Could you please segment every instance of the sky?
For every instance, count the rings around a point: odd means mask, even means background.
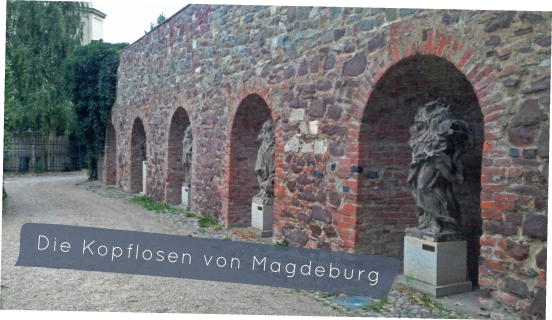
[[[103,41],[111,43],[118,43],[122,42],[133,43],[144,35],[144,31],[150,31],[150,24],[156,22],[158,16],[162,13],[168,18],[173,15],[187,5],[187,2],[178,1],[160,2],[151,1],[147,2],[137,2],[115,1],[93,2],[93,7],[107,15],[103,22]]]

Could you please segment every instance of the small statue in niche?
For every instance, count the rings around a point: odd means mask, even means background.
[[[474,135],[466,122],[458,118],[441,98],[418,109],[415,119],[415,124],[410,129],[411,137],[409,144],[412,148],[412,160],[407,183],[416,201],[416,214],[418,218],[419,225],[417,229],[427,230],[434,234],[438,234],[444,231],[451,232],[459,232],[461,216],[459,206],[453,191],[453,183],[461,184],[464,180],[464,168],[460,157],[474,146]]]
[[[192,147],[193,141],[191,128],[190,124],[185,131],[183,142],[183,152],[182,163],[184,171],[184,185],[190,185],[191,176],[192,156]]]
[[[275,161],[275,137],[272,118],[264,122],[264,123],[256,141],[261,141],[261,145],[259,149],[255,166],[255,172],[261,189],[259,193],[253,198],[253,202],[257,203],[268,204],[272,203],[274,196]]]
[[[147,159],[146,142],[146,141],[144,138],[141,142],[140,146],[142,155],[143,161],[146,161]]]

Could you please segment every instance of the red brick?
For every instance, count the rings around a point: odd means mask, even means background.
[[[345,181],[345,185],[347,186],[356,187],[360,184],[359,183],[357,180],[347,180],[349,181]]]
[[[442,56],[444,47],[446,43],[446,37],[444,36],[442,36],[441,39],[436,55],[441,57]]]
[[[338,224],[338,226],[345,228],[349,228],[349,224],[341,221],[339,221]]]
[[[482,210],[481,215],[482,219],[496,220],[500,221],[503,220],[502,215],[502,213],[500,212],[489,210]]]
[[[357,206],[355,205],[348,204],[344,204],[343,208],[352,212],[356,212],[357,210]]]
[[[487,167],[482,167],[482,169],[481,173],[485,175],[504,175],[506,174],[506,170],[505,168]]]
[[[481,287],[488,288],[495,290],[497,289],[497,287],[495,283],[496,282],[485,278],[480,278],[479,277],[478,282]]]
[[[496,262],[490,260],[486,260],[488,261],[485,261],[485,265],[486,265],[493,268],[498,269],[500,269],[502,267],[502,263]]]
[[[485,124],[486,123],[490,123],[499,120],[501,116],[501,114],[496,112],[491,114],[490,114],[484,117]]]
[[[459,67],[459,69],[462,69],[465,64],[470,57],[473,51],[473,49],[471,46],[466,52],[464,56],[461,60]]]
[[[347,217],[343,217],[343,219],[345,222],[352,223],[356,224],[357,219],[355,218]]]
[[[488,86],[496,81],[496,77],[493,75],[489,75],[476,84],[474,88],[477,91],[479,91],[484,88]]]
[[[486,237],[482,236],[480,239],[480,244],[483,245],[490,246],[494,246],[496,243],[496,238],[490,237]]]
[[[508,294],[509,293],[498,291],[494,291],[492,294],[495,299],[500,302],[513,306],[515,305],[518,299],[512,295]]]
[[[351,241],[343,241],[343,245],[350,248],[354,248],[355,247],[355,243]]]
[[[351,212],[349,210],[343,209],[338,209],[338,213],[341,215],[345,215],[347,216],[351,215]]]
[[[432,29],[429,33],[427,43],[427,47],[426,54],[430,54],[433,42],[434,32]],[[424,43],[423,45],[425,45]],[[423,49],[422,50],[423,52]]]
[[[396,62],[400,61],[401,57],[400,56],[399,50],[396,42],[395,44],[394,42],[393,47],[395,58],[395,62]]]
[[[482,201],[481,204],[481,208],[486,209],[500,210],[504,210],[505,209],[505,205],[504,204],[500,202],[486,201]]]
[[[483,145],[485,149],[493,149],[494,147],[494,142],[485,141]]]
[[[492,196],[495,201],[504,202],[514,203],[515,201],[515,196],[512,194],[506,194],[496,193]]]
[[[508,168],[508,176],[513,177],[521,177],[523,170],[520,168]]]
[[[493,182],[493,180],[492,176],[481,175],[481,180],[480,180],[482,184],[491,183]]]
[[[482,189],[483,191],[496,192],[502,192],[505,190],[504,185],[498,185],[494,184],[494,185],[489,184],[485,184],[487,185],[482,185]]]

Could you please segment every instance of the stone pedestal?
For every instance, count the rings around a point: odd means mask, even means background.
[[[466,281],[467,271],[467,242],[459,239],[458,234],[446,234],[435,236],[416,229],[407,229],[404,241],[404,275],[399,277],[399,282],[403,285],[425,293],[432,297],[440,297],[467,292],[472,290],[472,282]]]
[[[143,165],[142,182],[143,187],[141,193],[140,191],[140,195],[144,195],[148,194],[146,192],[147,188],[146,190],[147,171],[147,161],[143,161]]]
[[[191,210],[190,209],[190,200],[191,198],[190,193],[191,195],[190,185],[188,184],[183,184],[182,187],[181,206],[187,211]]]
[[[272,237],[273,219],[274,219],[273,212],[273,203],[270,201],[268,204],[267,201],[257,201],[262,203],[256,203],[254,197],[254,201],[252,204],[252,225],[249,229],[250,232],[258,237]]]

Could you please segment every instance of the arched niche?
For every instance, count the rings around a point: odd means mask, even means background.
[[[145,146],[143,143],[146,139],[146,135],[145,131],[144,126],[140,118],[136,118],[133,124],[132,129],[131,137],[130,164],[130,193],[135,194],[140,193],[143,189],[143,158],[142,151]]]
[[[271,118],[271,111],[263,98],[257,94],[251,94],[242,100],[238,107],[234,117],[231,134],[230,148],[229,183],[228,225],[244,227],[251,226],[251,207],[252,199],[260,190],[255,171],[255,165],[260,144],[257,139],[264,122]]]
[[[377,83],[364,110],[361,126],[359,143],[360,159],[359,163],[364,169],[359,182],[359,211],[357,219],[357,244],[354,252],[360,253],[395,257],[403,259],[403,245],[404,229],[418,225],[415,212],[415,201],[406,185],[412,152],[408,142],[410,136],[409,129],[414,123],[414,118],[418,108],[439,98],[444,98],[458,116],[469,124],[475,136],[475,147],[463,156],[463,162],[465,166],[465,180],[463,184],[455,186],[455,192],[461,208],[462,216],[462,230],[468,243],[468,273],[470,280],[476,283],[478,275],[478,260],[480,252],[479,239],[482,225],[480,201],[481,185],[482,148],[484,140],[484,122],[477,97],[472,86],[463,74],[450,62],[443,58],[430,55],[416,55],[401,60],[388,69]]]
[[[185,132],[190,125],[190,121],[187,113],[184,108],[180,107],[174,113],[171,119],[169,130],[168,143],[168,172],[167,187],[166,202],[173,205],[181,204],[182,198],[182,186],[185,179],[185,174],[183,164],[183,140]]]

